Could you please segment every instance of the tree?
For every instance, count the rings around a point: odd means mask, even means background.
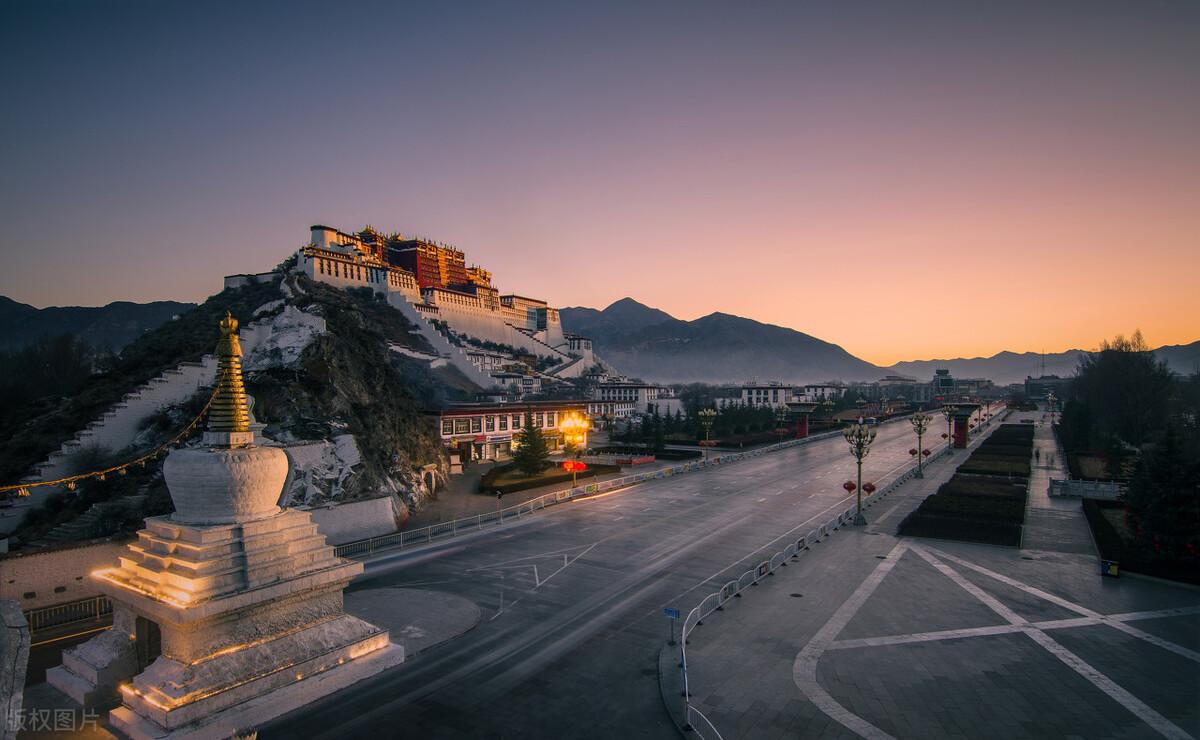
[[[547,444],[542,430],[534,425],[532,412],[526,412],[524,424],[517,437],[518,445],[513,454],[513,461],[518,470],[528,476],[536,476],[549,465],[549,456]]]
[[[660,418],[656,409],[654,416],[654,421],[652,441],[652,449],[654,453],[659,453],[665,450],[666,445],[665,440],[665,427],[664,420]]]
[[[1143,457],[1125,495],[1136,542],[1149,555],[1156,558],[1200,562],[1200,486],[1197,482],[1200,464],[1186,459],[1178,431],[1171,424],[1156,449]]]
[[[1112,342],[1104,341],[1098,352],[1083,356],[1071,387],[1069,402],[1064,409],[1063,425],[1069,429],[1070,444],[1076,449],[1102,449],[1113,436],[1138,448],[1149,441],[1164,427],[1174,380],[1166,364],[1154,357],[1138,330],[1129,339],[1119,334]]]

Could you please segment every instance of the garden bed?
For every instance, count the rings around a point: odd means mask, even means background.
[[[571,482],[573,478],[572,474],[557,466],[545,468],[538,476],[528,476],[516,469],[514,465],[509,464],[492,468],[480,480],[478,489],[481,494],[501,495],[544,486]],[[589,464],[588,469],[574,475],[577,481],[601,475],[620,472],[620,465]]]
[[[949,481],[943,484],[900,524],[899,533],[905,536],[930,537],[1009,546],[1020,546],[1028,488],[1029,460],[1032,453],[1034,430],[1025,426],[1005,424],[996,429],[959,467]]]

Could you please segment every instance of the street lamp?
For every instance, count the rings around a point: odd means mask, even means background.
[[[789,413],[787,406],[781,406],[776,409],[775,415],[777,424],[776,434],[787,435],[786,423]],[[782,426],[782,434],[780,429]]]
[[[909,419],[918,437],[918,446],[914,454],[916,455],[918,463],[918,470],[916,474],[916,478],[923,478],[923,464],[922,460],[924,451],[923,446],[923,435],[926,433],[931,417],[924,413],[919,411]]]
[[[942,407],[941,411],[946,419],[948,427],[946,436],[947,440],[948,450],[952,452],[953,450],[953,433],[954,407],[947,405]]]
[[[846,440],[849,444],[852,456],[856,459],[857,469],[857,506],[855,518],[853,524],[859,526],[867,524],[862,512],[862,462],[869,452],[869,448],[876,436],[876,430],[861,422],[847,426],[843,433]]]
[[[1050,416],[1050,423],[1053,428],[1055,421],[1055,406],[1057,398],[1052,390],[1047,393],[1047,399]]]
[[[578,455],[586,444],[586,432],[589,425],[587,419],[572,412],[559,422],[559,429],[563,435],[564,446]]]
[[[717,413],[716,409],[710,408],[706,408],[698,411],[697,416],[705,432],[705,446],[704,459],[708,460],[708,448],[710,445],[710,435]]]

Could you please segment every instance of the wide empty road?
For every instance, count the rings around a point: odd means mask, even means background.
[[[668,636],[664,606],[676,606],[685,614],[709,591],[782,547],[782,536],[797,537],[830,517],[846,496],[840,485],[855,473],[845,440],[836,437],[711,469],[640,484],[630,489],[562,505],[496,529],[374,559],[350,589],[426,588],[452,593],[474,601],[483,610],[480,625],[459,638],[413,658],[401,666],[316,703],[260,730],[264,738],[495,737],[672,737],[677,733],[662,705],[656,670],[658,652]],[[864,481],[881,479],[899,466],[908,465],[915,436],[906,420],[883,425],[864,467]]]

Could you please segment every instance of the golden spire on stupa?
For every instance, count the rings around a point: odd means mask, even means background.
[[[247,398],[244,387],[241,363],[242,352],[237,332],[238,322],[229,312],[220,323],[221,336],[217,348],[218,362],[216,390],[210,405],[207,430],[214,433],[249,433],[250,425]]]

